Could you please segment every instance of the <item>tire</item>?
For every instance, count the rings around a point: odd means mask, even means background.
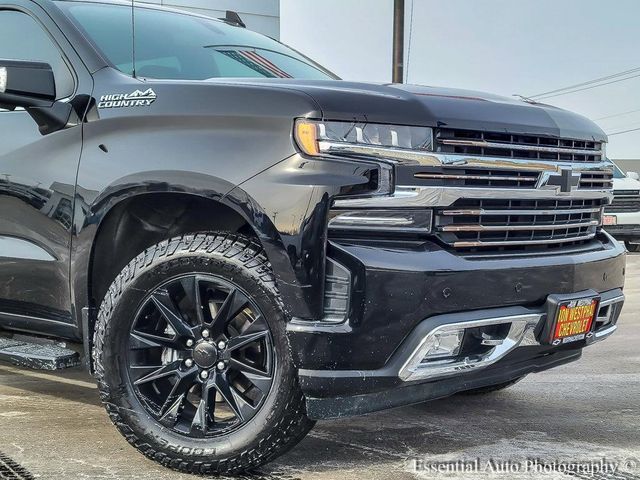
[[[633,252],[635,253],[640,252],[640,243],[635,243],[625,242],[626,247],[629,252]]]
[[[286,316],[270,265],[260,246],[239,234],[199,233],[167,240],[149,248],[130,262],[114,280],[100,307],[94,338],[93,358],[101,399],[112,421],[128,442],[149,458],[171,469],[193,474],[236,474],[250,471],[283,454],[297,444],[315,424],[306,417],[304,400],[290,356],[285,332]]]
[[[492,385],[475,389],[465,391],[458,393],[461,395],[467,395],[471,396],[476,395],[483,395],[492,393],[500,391],[508,388],[516,384],[521,381],[524,377],[524,376],[514,380],[496,385]]]

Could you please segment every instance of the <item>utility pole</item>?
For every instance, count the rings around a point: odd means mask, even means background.
[[[405,25],[405,0],[394,0],[394,17],[393,40],[392,79],[393,83],[404,83],[404,47]]]

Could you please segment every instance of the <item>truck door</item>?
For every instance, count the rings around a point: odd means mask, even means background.
[[[72,318],[69,275],[70,265],[70,252],[76,177],[82,142],[82,126],[76,126],[45,136],[41,135],[35,122],[24,110],[9,111],[0,107],[0,328],[20,330],[75,338],[77,329]],[[17,1],[15,7],[0,5],[0,59],[44,61],[52,66],[55,75],[57,98],[70,100],[78,91],[82,78],[65,55],[55,35],[60,39],[60,33],[42,11],[24,8],[29,4],[36,8],[34,3]]]

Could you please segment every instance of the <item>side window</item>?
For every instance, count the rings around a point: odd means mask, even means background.
[[[58,99],[70,96],[74,90],[74,82],[73,77],[58,48],[40,24],[33,18],[25,13],[9,10],[0,10],[0,59],[7,59],[44,62],[50,64],[55,76],[57,95]]]

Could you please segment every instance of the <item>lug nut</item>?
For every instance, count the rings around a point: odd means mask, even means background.
[[[186,359],[184,363],[186,367],[191,368],[193,366],[194,362],[192,359]]]
[[[218,345],[217,345],[220,350],[221,348],[221,350],[226,348],[226,342],[221,340],[222,341],[219,341]]]
[[[186,342],[186,346],[188,347],[192,347],[194,344],[194,340],[190,339],[189,338]]]
[[[206,370],[201,372],[200,377],[203,379],[207,379],[209,376],[208,370],[207,372]]]
[[[208,330],[207,331],[206,329],[202,331],[202,337],[205,338],[209,338],[210,334]]]
[[[225,369],[226,367],[226,366],[225,362],[221,361],[217,363],[217,369],[221,371]]]

